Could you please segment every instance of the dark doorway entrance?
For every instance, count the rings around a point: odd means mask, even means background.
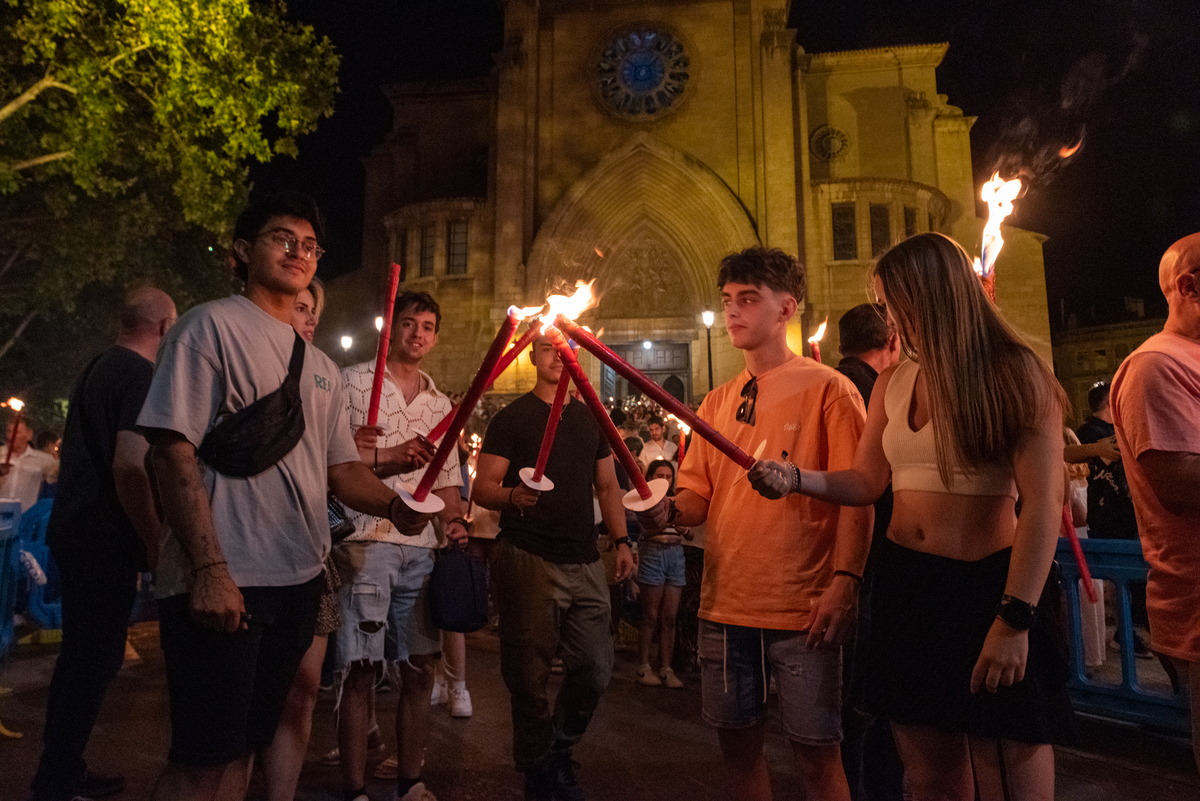
[[[654,341],[647,349],[644,342],[608,343],[610,348],[633,366],[665,389],[673,396],[685,403],[689,403],[691,388],[690,343]],[[618,404],[626,398],[642,398],[642,393],[605,365],[602,369],[600,393],[606,402],[610,397]]]

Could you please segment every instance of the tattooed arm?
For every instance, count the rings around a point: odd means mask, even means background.
[[[202,626],[231,633],[245,626],[241,616],[245,610],[242,594],[230,574],[213,524],[209,502],[196,461],[196,449],[181,433],[164,429],[147,429],[146,433],[151,445],[151,454],[166,523],[181,544],[190,562],[192,583],[190,602],[192,615]]]

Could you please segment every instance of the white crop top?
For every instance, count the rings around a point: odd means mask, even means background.
[[[946,487],[939,472],[932,421],[927,422],[919,431],[913,431],[910,426],[910,410],[915,382],[919,372],[919,364],[909,361],[900,365],[892,376],[886,391],[885,405],[888,421],[882,436],[882,446],[892,470],[892,487],[894,491],[908,490],[942,492],[956,495],[1005,496],[1017,497],[1017,490],[1011,471],[1000,467],[990,466],[968,473],[956,467],[953,471],[953,487]]]

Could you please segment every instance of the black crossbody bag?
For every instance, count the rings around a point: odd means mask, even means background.
[[[296,333],[286,378],[279,388],[226,418],[208,432],[199,446],[198,455],[204,463],[223,475],[240,478],[248,478],[264,472],[293,450],[305,433],[306,427],[299,387],[305,355],[305,341]]]

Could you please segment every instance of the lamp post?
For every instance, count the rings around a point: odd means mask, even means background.
[[[713,373],[711,347],[711,327],[715,319],[714,313],[710,310],[705,310],[702,314],[702,318],[705,325],[706,329],[708,380],[709,392],[713,391]]]

